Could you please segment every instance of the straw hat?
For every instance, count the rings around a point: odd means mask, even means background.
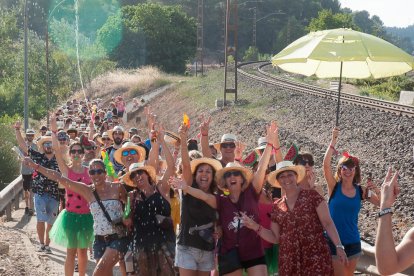
[[[52,137],[50,136],[41,136],[37,142],[37,146],[39,150],[39,152],[43,153],[43,144],[46,142],[52,142]]]
[[[295,165],[290,161],[282,161],[278,163],[277,162],[276,168],[277,169],[269,174],[267,179],[269,183],[273,185],[274,187],[278,187],[281,188],[281,186],[276,177],[281,173],[285,171],[294,171],[297,175],[297,183],[298,183],[303,180],[306,174],[306,170],[305,170],[304,166],[299,165]]]
[[[202,158],[198,158],[191,161],[190,165],[192,174],[194,174],[197,167],[198,166],[201,164],[207,164],[211,166],[215,171],[216,173],[220,170],[222,169],[222,165],[218,160],[211,158],[204,157]]]
[[[224,174],[229,171],[235,171],[233,170],[239,171],[241,172],[245,179],[246,180],[242,187],[242,191],[243,190],[249,185],[253,178],[253,174],[251,170],[247,168],[242,166],[238,163],[234,162],[229,162],[225,167],[218,171],[216,175],[218,182],[219,188],[223,189],[224,187]]]
[[[121,148],[117,149],[114,154],[114,158],[119,164],[123,164],[124,165],[122,162],[122,152],[125,150],[131,149],[135,149],[137,151],[138,155],[138,162],[140,162],[144,161],[146,156],[146,152],[145,149],[131,142],[126,142],[128,143],[124,143]]]
[[[110,138],[113,140],[113,132],[123,132],[124,136],[124,138],[128,137],[128,132],[121,126],[118,125],[116,126],[112,129],[107,131]]]
[[[135,186],[130,178],[131,173],[135,171],[142,170],[146,172],[153,183],[156,183],[157,178],[155,168],[151,166],[145,165],[144,162],[140,162],[142,163],[134,163],[130,165],[129,170],[122,178],[123,182],[127,185],[132,187],[136,187]]]
[[[220,143],[215,143],[214,146],[217,150],[218,151],[220,151],[220,145],[223,143],[235,143],[237,142],[237,138],[236,135],[227,133],[222,136],[221,139]]]
[[[99,143],[104,144],[105,144],[103,140],[101,139],[104,138],[109,138],[112,142],[112,139],[108,134],[107,132],[103,132],[101,137],[98,137],[97,140]]]
[[[267,141],[266,137],[260,137],[258,140],[258,147],[255,148],[257,149],[265,149],[267,145]]]
[[[165,142],[170,144],[175,145],[176,142],[180,142],[180,138],[179,135],[171,131],[165,131],[164,136],[164,138]]]

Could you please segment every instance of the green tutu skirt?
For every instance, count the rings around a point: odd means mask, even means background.
[[[93,218],[91,214],[78,214],[64,210],[58,215],[58,216],[49,233],[50,239],[56,244],[66,248],[87,248],[91,247],[94,239],[93,228]]]
[[[270,248],[265,249],[265,256],[268,273],[269,276],[275,275],[278,271],[278,267],[279,251],[279,245],[277,244],[275,244]]]

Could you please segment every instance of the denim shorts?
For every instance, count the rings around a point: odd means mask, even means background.
[[[346,254],[348,259],[356,258],[360,256],[361,256],[362,252],[361,246],[361,242],[357,242],[359,243],[346,244],[344,245],[345,251]],[[336,252],[337,248],[336,247],[330,239],[328,239],[328,243],[332,257],[333,257],[334,260],[337,256]]]
[[[122,254],[123,256],[127,251],[128,245],[130,241],[128,237],[123,237],[125,238],[121,238],[109,241],[106,242],[106,241],[95,239],[93,243],[93,250],[94,258],[97,259],[101,259],[104,254],[107,247],[116,250]]]
[[[51,225],[53,224],[56,219],[58,212],[59,205],[59,201],[56,200],[49,195],[48,194],[38,195],[39,194],[34,194],[34,204],[36,213],[36,217],[38,222],[45,222]]]
[[[208,251],[202,250],[192,247],[180,245],[177,244],[176,247],[175,262],[175,266],[180,268],[192,270],[203,271],[210,271],[214,269],[214,251]]]

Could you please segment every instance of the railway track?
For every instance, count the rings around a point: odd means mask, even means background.
[[[238,72],[243,75],[251,79],[268,84],[298,92],[312,95],[314,96],[327,98],[337,102],[338,98],[338,92],[312,85],[303,83],[280,77],[264,71],[263,68],[272,65],[268,62],[256,62],[254,63],[243,63],[238,66]],[[370,98],[368,97],[357,95],[341,92],[341,103],[350,104],[373,109],[394,114],[398,116],[405,116],[413,118],[414,116],[414,106],[410,106],[388,101]],[[257,75],[246,72],[242,67],[255,64],[255,69],[257,66]]]
[[[337,101],[338,97],[338,92],[312,85],[302,83],[292,80],[280,77],[264,71],[263,68],[272,64],[268,62],[250,62],[248,63],[243,63],[238,66],[238,72],[246,77],[257,81],[293,91],[315,96],[322,97]],[[341,92],[341,103],[346,103],[391,113],[401,116],[414,117],[414,107],[400,104],[392,102],[374,99],[367,97]],[[357,266],[358,274],[367,275],[380,275],[376,267],[375,258],[375,247],[362,239],[362,249],[363,253],[358,262]],[[403,272],[394,275],[414,275],[414,266],[413,266]],[[255,75],[244,70],[244,67],[251,66],[253,65],[255,69]]]

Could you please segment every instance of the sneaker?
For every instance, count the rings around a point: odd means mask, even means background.
[[[44,252],[45,250],[45,245],[41,244],[40,244],[37,249],[37,252]]]
[[[47,245],[45,245],[44,248],[44,252],[47,254],[52,254],[52,252],[49,246]]]
[[[28,211],[28,215],[31,216],[35,215],[34,214],[34,213],[33,209],[29,209]]]
[[[79,272],[78,263],[76,260],[75,263],[74,272]]]
[[[28,215],[29,213],[29,208],[27,207],[25,207],[25,214]]]

